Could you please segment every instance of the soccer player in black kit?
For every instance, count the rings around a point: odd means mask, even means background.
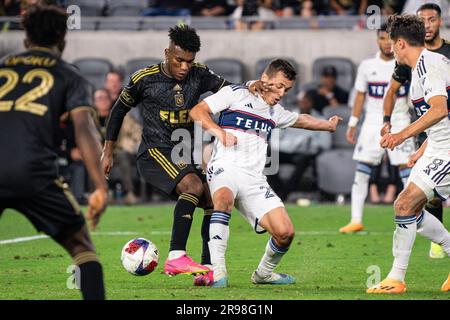
[[[450,43],[440,37],[440,33],[439,29],[442,24],[441,11],[440,7],[436,4],[432,3],[426,3],[417,9],[417,15],[423,19],[426,33],[425,38],[425,46],[428,50],[439,53],[450,59]],[[383,104],[384,114],[384,124],[381,133],[382,137],[386,133],[390,132],[391,126],[390,118],[395,104],[396,93],[401,86],[406,83],[411,81],[411,69],[409,66],[396,64],[395,70],[385,96]],[[436,217],[439,221],[443,222],[443,207],[440,198],[435,198],[425,206],[425,209]],[[444,258],[446,255],[442,248],[437,244],[431,243],[429,255],[432,258]],[[424,132],[419,135],[418,140],[420,146],[426,139],[426,135]],[[418,158],[418,154],[413,154],[411,158],[415,162]],[[410,169],[402,171],[409,175]]]
[[[208,285],[212,280],[212,273],[206,265],[210,265],[210,258],[208,246],[209,236],[209,225],[212,209],[212,203],[204,175],[194,164],[191,156],[192,148],[187,148],[189,155],[183,154],[184,159],[173,159],[172,154],[179,142],[173,141],[172,134],[178,129],[186,129],[193,138],[194,124],[189,117],[189,112],[198,102],[200,95],[209,91],[216,92],[230,83],[210,70],[204,65],[193,62],[200,47],[200,39],[194,28],[184,25],[172,27],[169,31],[170,44],[166,50],[164,62],[139,70],[132,75],[129,84],[125,87],[110,113],[102,158],[102,166],[107,177],[113,165],[112,157],[114,144],[117,139],[124,116],[132,108],[141,103],[144,124],[141,144],[137,156],[137,164],[139,172],[146,181],[178,201],[175,207],[169,254],[164,266],[164,272],[169,275],[186,274],[198,274],[193,282],[197,285]],[[196,207],[202,207],[205,211],[202,226],[202,235],[203,243],[201,264],[194,261],[186,254],[186,245],[191,227],[193,214]],[[260,91],[263,85],[257,83],[251,86]],[[190,139],[184,143],[192,143]]]
[[[101,148],[92,116],[91,93],[88,84],[73,67],[62,60],[61,55],[64,48],[67,29],[67,16],[64,11],[54,6],[36,6],[28,9],[23,18],[23,25],[26,32],[25,46],[28,50],[22,53],[7,56],[0,59],[0,214],[7,208],[12,208],[25,215],[38,230],[46,233],[69,252],[78,270],[80,288],[84,299],[105,299],[102,271],[81,210],[65,182],[59,178],[57,163],[57,140],[59,119],[64,112],[68,111],[74,124],[77,143],[82,153],[83,159],[96,188],[89,200],[88,216],[95,226],[106,206],[107,192],[107,185],[102,172],[100,162]]]

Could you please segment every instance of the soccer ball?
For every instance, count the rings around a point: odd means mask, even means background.
[[[159,258],[159,251],[157,247],[150,241],[146,239],[142,238],[133,239],[126,243],[122,250],[121,257],[122,264],[125,269],[130,273],[137,276],[142,276],[146,275],[150,273],[155,269],[158,264]]]

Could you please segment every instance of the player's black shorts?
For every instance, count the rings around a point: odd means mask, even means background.
[[[42,231],[56,240],[64,240],[71,236],[85,225],[85,219],[77,202],[70,190],[67,183],[58,179],[49,183],[47,187],[32,196],[22,196],[15,198],[8,198],[4,199],[0,198],[0,215],[7,208],[15,209],[26,216],[38,231]]]
[[[194,173],[198,175],[204,184],[206,181],[206,177],[204,173],[201,169],[197,169],[195,165],[191,163],[187,163],[180,161],[176,163],[172,161],[171,156],[172,149],[170,148],[153,147],[148,149],[147,152],[141,154],[137,160],[137,167],[140,174],[144,179],[148,183],[162,191],[174,199],[178,198],[175,189],[177,185],[183,177],[190,173]]]

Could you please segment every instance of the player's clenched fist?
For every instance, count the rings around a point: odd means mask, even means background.
[[[229,147],[233,146],[237,144],[237,137],[230,133],[229,132],[223,131],[222,135],[220,136],[220,140],[225,147]]]
[[[331,126],[329,130],[330,132],[334,132],[335,131],[337,126],[339,122],[343,120],[341,117],[335,115],[335,116],[330,117],[328,121],[330,122]]]
[[[104,152],[103,152],[101,156],[101,162],[102,170],[107,180],[109,178],[109,174],[113,166],[113,158],[112,154],[108,154]]]
[[[383,148],[386,148],[392,150],[397,146],[399,145],[405,140],[399,133],[395,134],[387,133],[382,138],[380,142],[380,146]]]

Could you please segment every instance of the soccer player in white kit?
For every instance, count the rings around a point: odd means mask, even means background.
[[[396,59],[399,63],[406,64],[412,68],[411,92],[411,99],[420,118],[402,130],[396,133],[387,133],[381,138],[380,145],[384,148],[393,149],[407,139],[420,133],[425,130],[428,138],[410,159],[408,164],[413,167],[409,180],[405,188],[399,195],[394,204],[396,228],[393,239],[393,250],[394,260],[392,268],[386,279],[371,288],[367,289],[367,293],[391,293],[398,294],[406,291],[405,276],[416,235],[416,232],[441,246],[447,254],[450,254],[450,234],[439,220],[424,209],[425,204],[436,195],[444,200],[450,196],[450,105],[448,99],[448,95],[450,91],[450,60],[440,54],[429,51],[424,47],[425,31],[423,20],[416,16],[410,15],[403,16],[391,16],[388,20],[388,30],[390,39]],[[450,291],[450,274],[441,288],[442,291]]]
[[[361,115],[364,103],[366,102],[366,114],[354,152],[353,159],[358,161],[351,193],[351,222],[338,230],[342,233],[349,233],[361,231],[364,227],[362,222],[364,205],[368,192],[368,186],[373,167],[380,164],[386,151],[378,145],[380,131],[383,124],[383,99],[385,91],[390,81],[395,65],[395,60],[390,45],[385,24],[377,32],[377,40],[379,51],[375,57],[364,60],[359,66],[355,83],[356,97],[351,117],[348,124],[347,139],[350,143],[355,144],[356,126]],[[391,165],[399,167],[400,176],[405,185],[411,169],[406,166],[409,156],[415,149],[414,138],[410,138],[393,150],[389,150],[388,154]],[[398,97],[392,117],[397,131],[410,124],[411,118],[407,101],[408,85],[402,85],[398,92]]]
[[[212,157],[207,166],[207,178],[214,204],[214,210],[211,218],[209,246],[214,277],[213,287],[226,287],[228,283],[225,256],[229,234],[229,223],[234,204],[258,234],[266,230],[272,235],[266,246],[265,253],[251,279],[254,284],[290,284],[295,282],[294,278],[288,275],[272,272],[288,249],[294,237],[294,227],[281,200],[270,187],[263,172],[265,166],[268,141],[273,129],[291,127],[334,132],[340,118],[335,116],[327,120],[317,119],[309,115],[299,114],[286,110],[278,103],[293,85],[296,77],[296,71],[288,61],[279,59],[271,61],[260,78],[271,89],[262,96],[255,96],[248,91],[247,87],[232,85],[206,98],[191,110],[190,115],[192,120],[201,122],[202,127],[216,137]],[[221,112],[218,125],[212,120],[211,115]]]

